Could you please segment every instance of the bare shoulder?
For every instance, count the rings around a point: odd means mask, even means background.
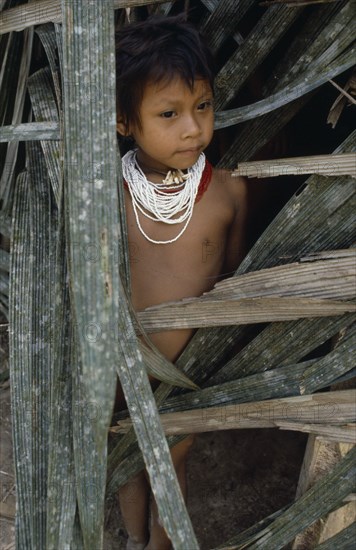
[[[213,172],[212,178],[214,185],[218,187],[224,194],[228,200],[235,204],[238,210],[245,209],[247,202],[247,180],[243,177],[232,175],[232,171],[224,169],[214,169]]]

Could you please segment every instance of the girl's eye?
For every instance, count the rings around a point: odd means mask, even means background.
[[[213,101],[211,100],[207,100],[198,105],[198,110],[206,110],[213,107]]]
[[[168,111],[161,113],[161,115],[160,116],[164,118],[171,118],[176,115],[175,111]]]

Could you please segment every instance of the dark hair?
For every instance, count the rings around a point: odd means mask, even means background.
[[[179,15],[174,17],[152,16],[145,21],[129,24],[120,29],[116,34],[116,90],[117,110],[127,128],[131,122],[141,128],[139,109],[143,98],[145,86],[149,83],[168,82],[179,75],[191,90],[197,78],[207,79],[213,90],[214,76],[214,65],[212,55],[194,26],[185,20],[185,15]]]

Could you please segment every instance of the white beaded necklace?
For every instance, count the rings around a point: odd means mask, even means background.
[[[168,244],[176,241],[185,231],[191,218],[195,201],[205,165],[205,154],[201,153],[196,163],[189,169],[187,175],[181,174],[176,178],[167,176],[161,184],[149,182],[137,162],[136,151],[129,151],[122,159],[123,175],[128,187],[132,200],[133,208],[138,228],[144,237],[149,241],[155,244]],[[151,238],[145,233],[139,221],[138,210],[149,219],[169,224],[176,224],[185,222],[184,226],[175,238],[165,241],[158,241]]]

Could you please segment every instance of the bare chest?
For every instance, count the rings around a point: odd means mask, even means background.
[[[167,244],[153,244],[145,238],[139,228],[129,195],[127,192],[126,210],[129,238],[129,244],[133,303],[136,309],[142,309],[151,305],[192,296],[197,296],[212,288],[221,273],[225,254],[227,236],[232,214],[228,205],[221,200],[213,200],[213,194],[195,205],[192,218],[183,234],[174,242]],[[145,233],[154,240],[172,240],[180,231],[183,224],[170,225],[150,220],[141,215],[139,221]]]

